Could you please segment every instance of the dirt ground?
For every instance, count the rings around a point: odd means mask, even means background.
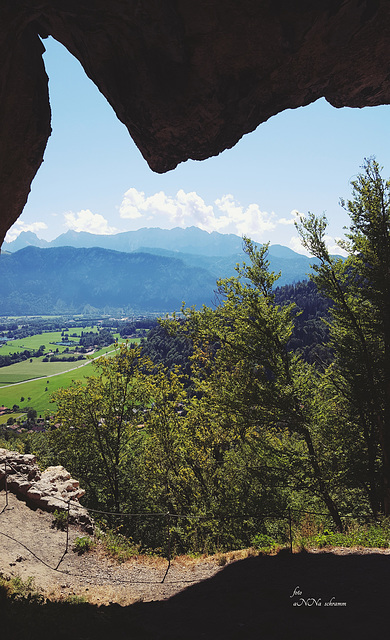
[[[178,559],[173,562],[163,583],[168,563],[162,560],[139,558],[120,565],[105,557],[101,548],[80,556],[72,550],[72,540],[81,533],[71,526],[68,552],[64,556],[66,533],[51,528],[52,516],[39,510],[34,511],[10,494],[8,507],[4,509],[5,497],[0,491],[0,572],[8,576],[34,577],[36,586],[63,602],[46,608],[22,605],[18,608],[7,604],[3,611],[0,599],[0,625],[3,633],[11,631],[13,639],[23,639],[52,637],[54,614],[58,620],[55,639],[83,640],[112,637],[118,640],[279,640],[299,638],[305,640],[336,640],[347,637],[375,640],[384,637],[383,629],[388,628],[388,605],[390,597],[390,550],[376,549],[336,549],[329,552],[315,550],[293,554],[282,552],[275,556],[260,556],[237,559],[220,568],[215,557],[202,560]],[[74,594],[84,596],[89,603],[75,608],[63,601],[65,597]]]
[[[19,576],[24,580],[32,575],[35,584],[46,596],[65,599],[67,596],[78,595],[95,604],[106,604],[115,603],[126,605],[136,602],[162,600],[170,597],[189,585],[210,577],[221,569],[215,557],[203,561],[187,558],[173,560],[167,573],[168,563],[164,558],[141,557],[119,564],[104,553],[102,546],[99,541],[92,550],[80,555],[72,549],[75,538],[87,535],[76,526],[69,525],[68,551],[65,553],[67,542],[67,533],[53,527],[53,515],[39,509],[33,510],[28,507],[12,493],[8,493],[8,506],[4,507],[6,500],[5,492],[0,490],[0,572],[8,576]]]

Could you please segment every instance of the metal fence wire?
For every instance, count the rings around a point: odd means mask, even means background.
[[[120,513],[89,508],[87,510],[97,521],[109,523],[110,527],[117,531],[124,531],[126,535],[121,534],[126,541],[126,536],[145,535],[149,542],[153,543],[157,538],[164,541],[163,548],[158,548],[159,555],[166,558],[167,566],[165,574],[161,582],[165,580],[168,574],[173,556],[180,553],[180,539],[184,538],[186,543],[203,548],[201,552],[208,553],[227,552],[239,548],[233,545],[239,531],[242,540],[246,535],[254,537],[256,532],[265,543],[272,537],[260,531],[277,531],[278,537],[282,539],[285,547],[293,554],[294,534],[295,525],[305,517],[311,516],[331,519],[330,514],[316,511],[288,507],[285,511],[250,514],[225,514],[222,518],[212,514],[175,514],[167,512]],[[79,577],[92,578],[92,575],[71,574],[67,571],[63,571],[60,567],[69,549],[70,508],[83,506],[78,502],[62,499],[66,516],[64,531],[64,550],[57,564],[50,564],[41,558],[36,553],[20,540],[0,530],[0,535],[10,539],[19,544],[41,563],[54,571]],[[7,468],[13,469],[9,462],[4,462],[4,483],[5,502],[0,511],[0,528],[1,519],[5,518],[9,509],[9,490],[7,480]],[[207,536],[213,537],[213,543],[207,548]],[[139,580],[119,580],[118,582],[131,583],[140,582]],[[365,514],[361,514],[361,519],[373,518]],[[235,533],[228,537],[229,526]],[[234,521],[235,527],[231,526]]]

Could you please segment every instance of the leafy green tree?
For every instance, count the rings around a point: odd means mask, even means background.
[[[145,427],[146,435],[143,454],[144,466],[144,476],[147,480],[148,505],[158,511],[168,511],[172,514],[177,514],[185,512],[193,507],[196,488],[193,482],[194,478],[188,467],[188,458],[190,454],[192,443],[186,439],[185,418],[182,414],[182,410],[186,397],[182,377],[178,370],[170,371],[161,366],[152,375],[148,376],[149,392],[153,401],[149,410],[145,416]]]
[[[37,412],[35,409],[31,408],[29,408],[27,412],[27,417],[29,421],[34,422],[36,422],[35,421],[37,417]]]
[[[220,304],[214,309],[205,307],[200,311],[183,309],[186,319],[185,327],[195,342],[194,369],[196,395],[189,412],[189,417],[196,416],[195,424],[203,426],[203,437],[208,439],[207,448],[212,451],[215,466],[222,470],[224,461],[231,457],[233,451],[256,450],[258,459],[264,463],[265,453],[272,459],[278,459],[277,475],[286,477],[294,458],[296,485],[305,488],[308,494],[319,496],[326,505],[338,528],[342,530],[342,523],[332,495],[332,474],[325,455],[319,453],[324,449],[317,426],[319,408],[316,393],[318,372],[295,355],[288,348],[293,326],[291,316],[293,305],[277,306],[272,288],[278,277],[270,271],[267,259],[267,245],[257,249],[249,239],[244,239],[244,250],[250,261],[237,269],[238,276],[217,282]],[[212,476],[215,496],[221,489],[222,484],[217,472]]]
[[[102,357],[93,362],[98,374],[87,378],[86,384],[76,380],[69,388],[59,390],[52,396],[57,405],[55,422],[60,424],[59,428],[53,431],[50,436],[52,450],[58,459],[70,468],[87,484],[89,496],[93,503],[121,511],[125,503],[130,504],[133,483],[131,478],[141,436],[143,418],[140,411],[148,397],[148,390],[145,385],[142,370],[147,364],[141,356],[140,348],[122,343],[114,356],[106,358]]]
[[[350,468],[356,480],[365,489],[374,515],[382,508],[386,515],[390,515],[390,231],[390,181],[385,181],[381,176],[381,168],[373,158],[365,161],[362,171],[352,183],[352,200],[340,201],[350,216],[351,222],[345,241],[340,242],[340,246],[349,253],[346,260],[330,256],[325,241],[327,222],[325,216],[317,217],[311,214],[297,226],[304,246],[319,260],[319,264],[313,267],[314,273],[312,277],[320,290],[331,299],[330,341],[335,357],[327,373],[344,404],[344,419],[357,428],[345,435],[344,444],[347,450],[356,452]]]

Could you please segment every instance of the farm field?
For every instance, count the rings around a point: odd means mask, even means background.
[[[86,361],[68,362],[43,362],[41,358],[34,358],[32,361],[28,360],[0,368],[0,386],[17,383],[36,378],[53,375],[63,372],[75,367]]]
[[[51,394],[58,389],[68,387],[73,380],[82,380],[94,374],[94,368],[91,360],[84,361],[46,363],[34,358],[32,364],[28,360],[21,363],[0,368],[0,405],[11,407],[15,404],[19,405],[21,409],[25,406],[33,407],[40,416],[55,409],[55,405],[50,400]],[[101,349],[93,354],[94,359],[109,352],[114,352],[115,346],[111,345]],[[139,343],[140,339],[132,339],[132,343]],[[32,377],[41,378],[33,381]]]
[[[45,345],[46,350],[58,348],[61,353],[67,346],[55,345],[50,343],[61,342],[62,336],[60,331],[56,331],[54,332],[45,332],[19,339],[11,340],[0,347],[0,355],[8,355],[16,352],[20,352],[26,350],[37,350],[41,345]],[[96,327],[77,327],[69,329],[69,341],[79,342],[77,338],[70,336],[74,333],[80,336],[82,331],[87,332],[96,331]]]
[[[0,426],[2,425],[6,425],[9,418],[13,418],[13,421],[16,422],[17,420],[21,420],[25,419],[26,413],[25,411],[20,410],[20,411],[0,416]]]
[[[80,369],[76,369],[52,377],[35,380],[13,385],[8,387],[0,387],[0,404],[11,407],[15,404],[19,405],[21,409],[25,406],[29,406],[34,408],[38,414],[43,416],[46,412],[55,411],[55,405],[50,402],[50,397],[53,392],[60,388],[65,388],[69,386],[73,380],[81,380],[87,376],[93,375],[93,368],[90,361],[88,364]]]

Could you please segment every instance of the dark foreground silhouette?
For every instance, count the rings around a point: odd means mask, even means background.
[[[210,579],[192,586],[167,601],[139,603],[126,607],[115,605],[97,607],[87,604],[48,603],[44,605],[10,602],[0,591],[0,625],[2,637],[27,640],[34,638],[46,638],[78,640],[101,639],[134,640],[287,640],[293,638],[308,640],[337,640],[345,637],[375,640],[386,636],[384,629],[388,628],[388,617],[390,590],[390,555],[373,554],[363,555],[337,555],[330,553],[302,553],[291,555],[283,552],[277,556],[258,556],[233,563]]]

